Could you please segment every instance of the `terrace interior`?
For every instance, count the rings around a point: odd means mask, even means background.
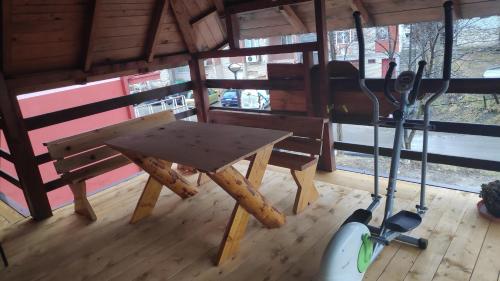
[[[21,193],[30,216],[22,216],[6,201],[0,200],[0,240],[9,260],[9,267],[0,267],[0,280],[315,280],[322,253],[330,239],[352,211],[370,205],[373,176],[337,169],[335,150],[370,154],[373,146],[335,141],[332,123],[370,125],[371,107],[361,92],[353,64],[329,62],[327,31],[353,28],[352,11],[361,11],[364,26],[382,26],[442,20],[442,1],[378,0],[258,0],[254,1],[218,0],[3,0],[2,5],[2,66],[0,74],[0,145],[0,164],[8,162],[7,170],[0,169],[0,183]],[[151,216],[135,224],[128,223],[147,178],[146,173],[140,173],[104,190],[87,196],[97,216],[96,222],[74,213],[74,204],[52,207],[48,195],[63,190],[69,194],[69,173],[85,174],[84,181],[98,175],[104,177],[117,166],[136,167],[123,157],[107,153],[96,165],[94,155],[86,162],[89,166],[57,174],[52,165],[63,159],[33,140],[36,133],[54,127],[54,135],[44,136],[44,142],[55,142],[69,136],[63,128],[75,120],[104,119],[102,115],[152,100],[160,99],[193,90],[194,107],[182,112],[175,112],[175,119],[197,118],[197,122],[212,122],[215,115],[237,123],[248,117],[256,127],[268,125],[261,118],[315,118],[327,121],[317,142],[321,146],[314,180],[320,198],[297,215],[293,210],[297,179],[284,167],[267,166],[260,192],[287,217],[281,228],[268,229],[252,217],[237,255],[216,267],[214,261],[235,201],[212,181],[200,184],[198,195],[182,200],[169,189],[162,189],[158,203]],[[430,186],[427,195],[429,209],[422,224],[411,233],[429,239],[429,248],[423,250],[392,242],[368,270],[364,280],[411,280],[500,281],[500,225],[479,215],[476,206],[479,194]],[[24,117],[20,103],[25,94],[179,67],[188,65],[191,80],[139,93],[95,101]],[[268,65],[268,79],[206,79],[204,60],[288,53],[299,53],[302,63]],[[272,100],[270,110],[221,109],[210,106],[208,89],[251,89],[268,90]],[[459,19],[500,15],[500,0],[454,0],[454,18]],[[449,93],[481,95],[497,94],[500,78],[451,78]],[[477,136],[500,137],[500,126],[479,124],[432,121],[432,131]],[[429,162],[500,173],[500,161],[430,153]],[[245,39],[312,33],[317,37],[314,42],[244,48],[241,42]],[[419,184],[399,181],[395,208],[413,210],[419,199]],[[440,86],[440,79],[426,79],[422,84],[423,91],[431,92]],[[367,79],[367,83],[380,97],[383,90],[383,79]],[[402,159],[421,160],[421,152],[403,149]],[[384,204],[374,213],[373,224],[381,223]],[[393,110],[388,103],[381,102],[381,113],[385,116]],[[244,174],[249,165],[245,159],[234,166]],[[41,173],[49,165],[52,175],[48,180]],[[391,156],[391,149],[381,149],[382,156]],[[198,174],[186,178],[194,185]],[[239,114],[248,116],[237,120],[230,119]]]

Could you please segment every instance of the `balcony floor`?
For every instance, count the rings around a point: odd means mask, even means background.
[[[202,186],[200,194],[185,201],[180,200],[165,188],[152,217],[136,225],[127,224],[146,179],[145,174],[90,197],[99,220],[91,224],[73,213],[72,205],[58,210],[52,218],[36,224],[27,219],[14,223],[1,223],[4,246],[12,266],[0,270],[0,280],[207,280],[314,280],[322,252],[329,239],[346,217],[355,209],[368,206],[370,201],[371,177],[343,171],[317,174],[317,186],[321,194],[320,199],[300,215],[294,216],[291,212],[296,187],[290,174],[284,170],[271,167],[266,174],[261,192],[288,215],[285,227],[273,230],[264,229],[256,220],[252,219],[238,257],[220,267],[215,267],[212,262],[234,202],[224,191],[211,182]],[[500,281],[500,226],[479,217],[475,205],[478,200],[477,195],[441,189],[430,188],[428,198],[430,210],[415,233],[429,239],[429,248],[424,251],[396,243],[391,244],[370,268],[364,280],[472,280]],[[400,183],[396,208],[413,209],[417,201],[418,187],[414,184]],[[373,223],[380,222],[383,205],[377,210]]]

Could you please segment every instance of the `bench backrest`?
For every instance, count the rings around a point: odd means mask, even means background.
[[[294,132],[292,136],[276,144],[274,148],[282,149],[290,151],[299,152],[311,155],[321,155],[321,150],[324,124],[327,120],[316,117],[288,115],[265,113],[254,113],[225,110],[220,110],[214,109],[209,111],[209,122],[215,123],[251,127],[280,130]]]
[[[133,131],[144,130],[167,123],[171,122],[175,120],[175,115],[170,111],[163,111],[161,112],[130,120],[117,124],[98,129],[72,136],[46,143],[50,156],[55,160],[54,165],[56,170],[59,174],[63,174],[63,178],[68,181],[78,181],[85,180],[115,169],[130,163],[128,159],[115,150],[105,145],[104,142]]]

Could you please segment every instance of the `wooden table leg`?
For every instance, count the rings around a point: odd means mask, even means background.
[[[235,188],[247,190],[252,195],[249,197],[254,197],[254,194],[263,200],[260,210],[266,210],[270,213],[259,214],[269,217],[259,220],[269,227],[278,227],[285,223],[285,218],[281,213],[270,206],[264,199],[257,190],[261,185],[263,176],[272,151],[272,144],[258,152],[253,158],[248,169],[246,178],[240,177],[239,182],[245,182],[244,187],[236,185]],[[249,218],[249,214],[240,203],[244,203],[239,199],[235,206],[220,246],[216,262],[218,266],[229,259],[233,258],[239,248],[239,244],[245,233]],[[215,175],[208,175],[213,179],[231,194],[235,198],[240,198],[241,194],[236,190],[237,194],[233,194],[228,189],[226,178],[221,175],[220,179]],[[232,168],[230,173],[239,173]],[[254,211],[251,213],[255,215]]]
[[[161,186],[165,186],[184,199],[196,195],[198,190],[194,187],[187,180],[172,169],[172,164],[173,163],[151,157],[146,157],[139,155],[130,153],[125,155],[150,175],[150,177],[138,202],[130,223],[134,223],[150,215],[155,205],[161,190]]]
[[[132,216],[130,223],[133,224],[141,220],[146,217],[150,216],[155,206],[160,194],[161,190],[163,186],[161,183],[151,176],[150,175],[146,184]]]

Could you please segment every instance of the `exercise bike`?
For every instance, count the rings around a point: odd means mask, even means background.
[[[428,241],[422,238],[415,238],[404,234],[414,229],[420,225],[427,208],[425,204],[428,135],[430,124],[430,106],[436,99],[447,91],[451,74],[451,67],[453,36],[452,1],[444,2],[445,29],[445,46],[442,84],[440,90],[430,95],[424,106],[423,139],[420,200],[415,212],[403,210],[393,215],[395,195],[399,169],[404,127],[410,123],[406,120],[409,107],[416,102],[417,98],[421,98],[420,87],[422,77],[426,62],[419,61],[417,73],[409,70],[401,72],[395,81],[394,88],[399,95],[399,100],[393,96],[390,89],[392,75],[396,66],[396,62],[391,62],[385,76],[384,89],[384,97],[398,109],[393,112],[391,125],[395,123],[395,132],[389,178],[386,196],[384,215],[381,225],[377,227],[369,225],[373,212],[381,203],[381,197],[379,193],[379,148],[378,135],[379,125],[383,125],[379,118],[379,101],[377,97],[365,84],[365,50],[363,32],[361,24],[361,15],[358,11],[353,14],[356,27],[359,47],[359,83],[362,90],[370,99],[373,104],[374,148],[374,191],[371,204],[365,209],[358,209],[347,219],[331,240],[324,253],[322,259],[319,280],[324,281],[361,281],[368,268],[386,246],[394,240],[423,249],[427,249]],[[422,123],[413,125],[422,127]]]

